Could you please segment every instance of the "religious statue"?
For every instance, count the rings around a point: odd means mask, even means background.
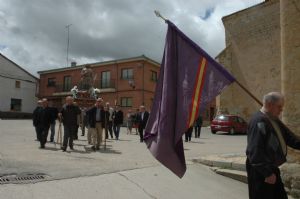
[[[77,94],[79,90],[78,89],[76,85],[71,89],[71,92],[73,96],[74,100],[75,99],[77,98]]]
[[[81,89],[84,90],[88,90],[86,91],[90,90],[93,85],[93,81],[94,77],[93,72],[90,66],[91,65],[87,65],[82,69],[81,74]]]

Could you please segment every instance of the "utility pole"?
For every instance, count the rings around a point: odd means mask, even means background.
[[[66,67],[68,67],[68,61],[69,63],[68,59],[69,45],[69,32],[70,26],[73,24],[67,24],[69,25],[65,26],[67,29],[67,55],[66,59],[67,63]]]

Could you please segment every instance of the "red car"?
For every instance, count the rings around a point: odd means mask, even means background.
[[[236,115],[218,115],[216,118],[215,117],[211,123],[211,131],[214,135],[217,131],[229,132],[228,133],[232,135],[236,133],[242,133],[246,134],[247,132],[247,122],[245,122],[245,120],[240,117]]]

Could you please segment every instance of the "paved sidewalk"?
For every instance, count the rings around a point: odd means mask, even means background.
[[[47,181],[34,184],[17,184],[19,185],[9,184],[0,186],[0,199],[63,199],[70,198],[74,199],[91,198],[116,199],[179,199],[185,198],[188,199],[196,199],[200,198],[207,199],[244,199],[248,198],[247,189],[246,185],[237,181],[216,174],[207,167],[199,164],[190,164],[184,177],[181,179],[162,166],[156,166],[147,168],[124,171],[108,174],[103,174],[98,176],[74,178],[61,180]]]

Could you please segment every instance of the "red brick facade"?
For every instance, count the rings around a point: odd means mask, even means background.
[[[125,99],[123,98],[128,98],[128,107],[125,106],[121,107],[125,113],[129,109],[135,109],[144,104],[149,111],[151,109],[156,83],[155,74],[152,79],[152,73],[156,74],[158,78],[160,68],[160,64],[144,56],[140,57],[118,60],[89,64],[91,67],[95,76],[95,80],[94,87],[101,89],[100,97],[102,97],[105,102],[109,102],[113,106],[117,101],[117,104],[122,105],[122,98],[123,100],[123,106]],[[78,85],[81,79],[81,71],[84,65],[72,67],[37,72],[40,74],[39,91],[39,98],[47,98],[54,103],[55,106],[60,107],[64,102],[64,96],[71,95],[70,90],[73,86]],[[64,76],[71,76],[71,84],[67,86],[69,88],[64,90]],[[110,76],[109,80],[104,82],[107,85],[103,85],[103,72],[109,72]],[[126,74],[124,70],[128,69],[132,71],[129,78],[125,78],[122,76],[122,72]],[[130,83],[134,82],[134,86],[130,85]],[[93,101],[89,102],[93,104]]]

